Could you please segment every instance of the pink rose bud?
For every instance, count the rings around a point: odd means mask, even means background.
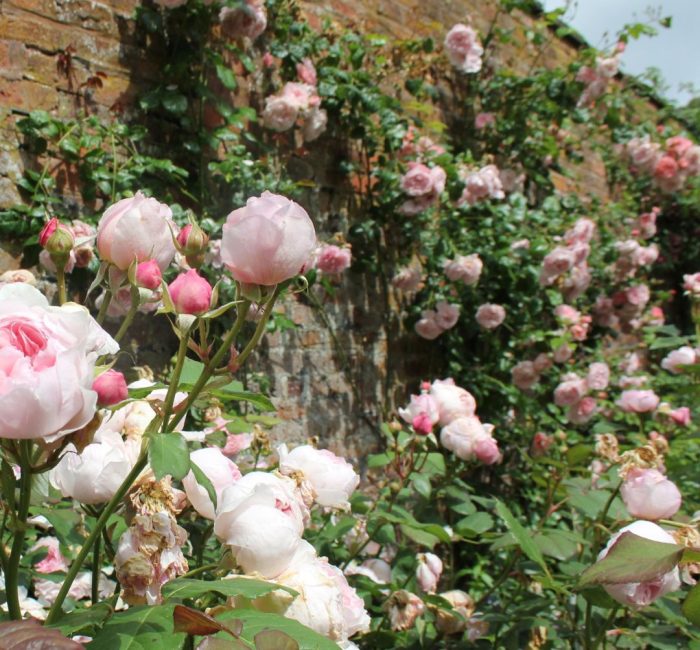
[[[487,465],[490,465],[498,462],[501,458],[501,454],[497,442],[494,438],[489,436],[490,437],[480,438],[474,442],[474,454],[477,460]]]
[[[681,495],[676,485],[656,469],[647,469],[633,468],[628,473],[620,489],[621,496],[628,510],[633,517],[641,519],[654,520],[671,518],[678,510],[681,504]]]
[[[439,557],[431,553],[418,554],[418,565],[416,571],[416,578],[421,590],[427,593],[434,593],[437,588],[439,580],[443,571],[443,564]]]
[[[297,63],[296,68],[298,77],[301,82],[313,86],[317,86],[317,73],[314,64],[309,58],[305,58],[301,63]]]
[[[531,456],[538,457],[545,455],[548,450],[554,442],[554,436],[548,435],[542,432],[536,432],[531,443],[530,452]]]
[[[181,274],[167,287],[172,301],[178,313],[195,315],[200,314],[209,310],[212,296],[212,288],[208,281],[202,277],[193,269],[185,273]]]
[[[162,274],[160,269],[156,260],[148,260],[137,265],[136,274],[136,282],[138,286],[152,290],[156,290],[161,286]]]
[[[604,390],[608,387],[610,372],[608,365],[602,362],[595,362],[590,365],[586,379],[588,386],[591,390]]]
[[[430,417],[427,413],[420,413],[415,417],[414,417],[411,423],[416,433],[423,435],[427,435],[431,433],[433,428],[433,423]]]
[[[689,407],[680,407],[669,412],[669,415],[674,422],[675,423],[680,426],[686,426],[690,423],[691,419],[691,413]]]
[[[221,255],[222,259],[234,278],[240,282],[259,285],[272,286],[297,276],[307,262],[316,244],[316,234],[313,224],[306,211],[299,205],[282,196],[265,191],[261,196],[248,199],[246,205],[229,214],[223,228]]]
[[[177,242],[181,253],[185,255],[188,264],[194,268],[199,268],[205,262],[205,256],[208,251],[209,237],[197,224],[186,224],[180,231],[177,238]]]
[[[59,225],[59,220],[54,217],[49,220],[42,229],[39,235],[39,243],[42,248],[46,248],[49,239],[57,229]]]
[[[512,368],[511,373],[512,380],[515,386],[521,390],[528,390],[538,383],[540,376],[533,362],[529,361],[522,361]]]
[[[108,407],[128,399],[128,391],[126,381],[124,375],[120,372],[110,369],[97,377],[93,382],[92,389],[98,394],[98,404],[104,407]]]
[[[275,57],[267,50],[263,55],[262,59],[263,67],[268,68],[273,68],[275,65]]]

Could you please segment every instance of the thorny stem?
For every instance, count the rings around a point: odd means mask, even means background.
[[[139,294],[138,287],[132,284],[131,289],[131,302],[130,307],[118,331],[114,337],[115,341],[119,342],[125,334],[133,321],[139,306]]]
[[[110,289],[106,289],[96,320],[98,324],[102,325],[106,317],[112,298],[112,292]]]
[[[65,269],[57,267],[57,277],[58,295],[59,305],[63,305],[67,300],[66,280]]]
[[[188,347],[189,333],[181,332],[176,364],[171,377],[163,408],[163,427],[165,427],[172,413],[175,396],[179,384],[182,371],[186,357]]]

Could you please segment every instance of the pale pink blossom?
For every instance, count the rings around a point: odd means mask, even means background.
[[[209,480],[216,493],[217,501],[220,500],[224,489],[241,478],[241,473],[237,466],[223,454],[220,449],[213,447],[208,447],[193,451],[190,455],[190,460]],[[183,486],[188,499],[196,511],[202,516],[211,520],[215,519],[215,505],[212,501],[205,487],[200,484],[191,470],[182,480]]]
[[[533,362],[534,367],[537,373],[543,373],[549,370],[553,366],[553,362],[549,354],[543,353],[539,353],[535,358]]]
[[[440,441],[443,446],[460,458],[465,461],[477,459],[488,464],[495,462],[500,458],[496,442],[479,419],[475,416],[464,416],[453,420],[441,429],[440,436]]]
[[[539,382],[540,376],[535,367],[534,363],[530,361],[521,361],[512,368],[511,373],[512,380],[515,386],[521,390],[527,390],[531,388]]]
[[[583,379],[574,374],[566,374],[563,379],[565,379],[554,389],[554,401],[557,406],[570,406],[579,402],[584,396],[588,390],[588,386],[585,379]]]
[[[597,405],[596,401],[593,397],[586,396],[579,401],[571,405],[567,411],[567,419],[574,424],[584,424],[590,420],[594,416],[597,411]]]
[[[418,335],[428,340],[433,340],[439,336],[444,332],[444,328],[437,322],[437,313],[433,310],[426,310],[422,312],[421,318],[416,323],[414,327],[415,330]]]
[[[439,596],[447,601],[450,605],[453,611],[442,608],[437,609],[435,623],[436,627],[442,634],[449,635],[454,635],[463,633],[467,628],[475,608],[475,603],[472,597],[464,591],[458,590],[452,590],[440,593]]]
[[[434,425],[438,423],[439,419],[439,408],[435,399],[429,393],[422,393],[419,395],[411,395],[409,405],[405,408],[399,408],[398,413],[403,420],[414,427],[418,424],[421,430],[420,433],[429,433]]]
[[[107,208],[99,222],[97,230],[97,249],[102,260],[109,262],[124,272],[134,262],[156,261],[161,271],[165,270],[174,258],[176,250],[173,241],[173,232],[172,211],[168,206],[138,192],[133,197],[124,199]]]
[[[305,142],[312,142],[319,138],[326,130],[328,122],[328,116],[326,110],[314,105],[307,113],[304,117],[302,129]]]
[[[627,474],[620,488],[620,494],[631,516],[635,518],[648,520],[669,519],[677,512],[681,504],[681,495],[676,485],[656,469],[650,469],[632,468]]]
[[[418,564],[416,570],[416,579],[422,591],[429,593],[435,593],[443,570],[443,564],[439,557],[432,553],[422,553],[418,555]]]
[[[555,363],[562,364],[567,362],[573,355],[574,349],[567,344],[563,343],[553,351],[553,359]]]
[[[312,86],[316,86],[318,81],[316,69],[310,58],[304,58],[302,61],[296,64],[296,69],[298,77],[301,82]]]
[[[457,70],[467,73],[475,73],[480,71],[482,66],[482,56],[484,51],[479,41],[476,31],[471,27],[460,23],[453,26],[446,35],[444,44],[446,53],[450,62]]]
[[[66,572],[68,569],[68,562],[61,552],[59,541],[56,537],[42,537],[30,549],[30,551],[35,551],[41,548],[46,548],[47,554],[45,557],[34,565],[34,569],[40,573]]]
[[[586,382],[587,380],[588,387],[592,390],[604,390],[608,387],[610,375],[610,370],[608,365],[603,362],[594,362],[589,367]]]
[[[683,286],[684,290],[688,292],[692,297],[700,296],[700,272],[692,274],[685,274],[683,277],[684,282]]]
[[[660,401],[658,396],[651,390],[625,390],[621,395],[619,399],[616,403],[623,411],[631,413],[644,413],[654,411],[657,407]]]
[[[444,380],[435,380],[430,387],[430,394],[437,404],[439,415],[439,423],[442,427],[448,424],[456,418],[473,416],[476,410],[476,402],[474,398],[468,391],[463,388],[456,386],[453,379],[449,378]]]
[[[645,607],[661,596],[680,589],[681,583],[678,567],[674,568],[651,581],[639,583],[603,584],[604,588],[611,597],[627,607]],[[636,521],[623,528],[611,538],[606,546],[599,554],[598,560],[602,560],[614,547],[621,535],[628,532],[643,538],[662,543],[675,544],[675,539],[658,525],[648,521]]]
[[[299,116],[299,107],[287,97],[283,96],[272,96],[265,99],[265,106],[262,117],[264,125],[268,128],[278,132],[282,132],[291,129],[295,124]]]
[[[318,253],[315,267],[324,274],[337,274],[341,273],[350,267],[352,258],[352,253],[349,247],[342,247],[327,244],[322,247]]]
[[[314,226],[305,210],[294,202],[280,195],[264,192],[261,197],[250,197],[245,206],[230,213],[224,225],[221,252],[223,262],[237,281],[245,283],[272,286],[296,276],[307,262],[316,244],[316,236]]]
[[[583,243],[588,244],[592,239],[596,230],[596,224],[591,219],[585,218],[579,218],[569,230],[564,234],[564,239],[568,245],[573,245],[577,243]]]
[[[317,449],[309,445],[298,446],[290,451],[283,445],[278,448],[280,474],[294,478],[298,481],[307,482],[314,499],[319,504],[326,507],[339,508],[349,508],[349,499],[352,494],[359,484],[360,477],[348,461],[326,449]]]
[[[422,270],[420,266],[416,264],[412,264],[399,270],[392,280],[392,285],[402,291],[414,291],[419,289],[422,284]]]
[[[415,624],[416,619],[423,614],[425,610],[425,606],[423,602],[419,597],[412,593],[402,589],[393,593],[386,602],[385,607],[388,613],[389,617],[390,626],[393,631],[399,631],[411,629]]]
[[[435,321],[442,330],[448,330],[455,326],[458,321],[460,312],[460,307],[458,304],[450,303],[443,301],[439,301],[436,305],[436,312]]]
[[[267,26],[267,16],[263,0],[245,0],[236,7],[222,7],[219,17],[222,34],[229,38],[236,38],[247,37],[254,40],[264,32]]]
[[[400,181],[400,186],[403,192],[412,197],[420,197],[433,194],[439,194],[444,190],[446,178],[446,174],[442,168],[438,166],[430,168],[421,163],[413,162],[409,163],[409,169]]]
[[[498,168],[494,165],[490,164],[468,175],[465,180],[465,186],[462,195],[458,201],[458,205],[473,205],[480,201],[490,198],[493,199],[503,199],[505,196],[501,182]]]
[[[681,374],[684,370],[683,366],[687,366],[695,364],[697,360],[696,350],[688,346],[683,346],[669,353],[661,362],[661,367],[674,374]]]
[[[476,321],[482,328],[490,330],[496,328],[502,324],[505,319],[506,315],[505,309],[500,305],[487,303],[478,307],[476,314]]]
[[[209,310],[212,296],[213,288],[206,279],[199,275],[195,269],[191,269],[185,273],[181,273],[168,287],[168,292],[177,313],[195,315],[203,313]]]
[[[457,255],[453,260],[449,260],[444,263],[444,267],[445,273],[449,280],[454,281],[462,281],[465,285],[470,286],[477,284],[483,268],[483,263],[478,254],[471,254],[467,256]]]

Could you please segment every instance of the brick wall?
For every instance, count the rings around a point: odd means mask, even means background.
[[[382,406],[388,409],[394,396],[403,399],[402,379],[412,388],[431,358],[429,344],[403,332],[399,321],[385,322],[386,310],[378,307],[401,299],[388,294],[380,282],[352,271],[342,278],[333,296],[317,293],[324,315],[304,298],[290,298],[283,307],[290,318],[304,327],[268,336],[252,368],[272,374],[272,391],[283,422],[275,428],[276,436],[300,440],[313,435],[355,457],[362,457],[375,442]],[[0,209],[20,200],[14,184],[21,175],[24,163],[13,121],[37,107],[67,116],[74,114],[78,102],[87,102],[91,111],[105,116],[116,102],[128,107],[141,87],[157,74],[157,61],[143,56],[147,44],[132,20],[137,0],[0,0]],[[500,28],[514,30],[515,39],[507,45],[499,45],[496,53],[497,63],[522,72],[536,64],[563,65],[576,56],[577,43],[556,38],[553,32],[544,31],[545,47],[534,47],[527,35],[543,30],[532,16],[520,13],[498,15],[495,1],[489,0],[307,0],[301,3],[310,22],[318,27],[325,16],[368,32],[385,33],[398,38],[434,37],[438,43],[450,25],[470,18],[483,35],[495,20]],[[326,234],[346,230],[353,207],[351,192],[335,174],[338,152],[324,152],[309,172],[317,184],[305,201]],[[588,164],[572,179],[554,178],[563,190],[585,187],[588,192],[606,193],[602,162],[591,155]],[[7,244],[0,242],[0,271],[21,263]],[[102,87],[85,91],[85,82],[98,72],[105,74]],[[57,64],[69,52],[71,56],[71,75],[59,70]],[[154,353],[146,344],[139,360],[151,362]],[[332,323],[334,335],[329,334],[325,321]],[[134,349],[139,361],[138,342]],[[387,394],[391,385],[395,395]]]

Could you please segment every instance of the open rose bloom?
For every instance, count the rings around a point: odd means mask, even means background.
[[[116,342],[98,326],[87,310],[75,305],[66,304],[62,307],[50,307],[45,297],[36,289],[25,283],[15,283],[0,287],[0,437],[15,439],[54,439],[85,426],[96,413],[97,393],[92,389],[94,365],[99,355],[116,353],[118,349]]]

